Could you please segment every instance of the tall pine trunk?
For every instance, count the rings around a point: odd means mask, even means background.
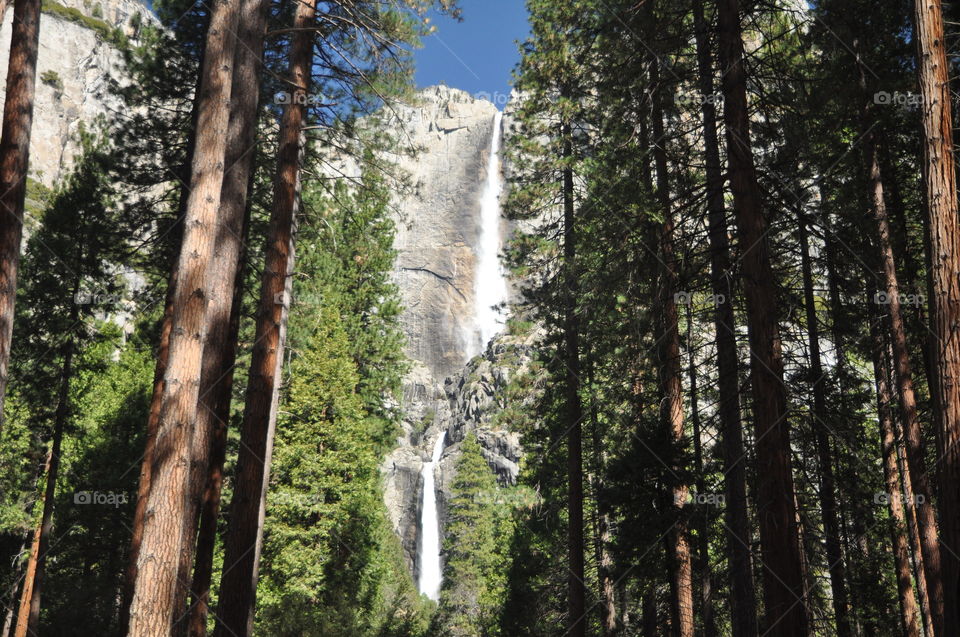
[[[933,353],[936,366],[936,395],[941,408],[939,420],[943,456],[940,461],[940,487],[939,491],[941,540],[947,549],[941,552],[943,587],[943,635],[954,635],[960,632],[960,514],[960,333],[960,225],[957,218],[958,204],[953,143],[951,97],[941,4],[939,0],[917,0],[915,4],[915,22],[923,122],[924,172],[929,222],[928,233],[932,269],[931,328],[935,338]],[[934,618],[936,622],[939,603],[934,602]],[[931,565],[925,556],[925,566],[931,573]]]
[[[15,636],[40,635],[41,596],[46,570],[46,560],[53,528],[53,514],[60,463],[62,442],[69,412],[70,386],[72,378],[75,341],[71,335],[63,345],[63,356],[58,386],[57,405],[55,410],[51,445],[46,464],[45,486],[42,501],[42,515],[32,546],[18,614]],[[71,326],[76,325],[79,319],[79,304],[73,303],[68,320]],[[77,279],[73,282],[71,298],[75,299],[81,282]]]
[[[213,9],[205,47],[196,133],[196,144],[192,160],[190,193],[183,223],[183,239],[178,261],[168,358],[163,385],[158,424],[154,442],[152,475],[138,557],[136,582],[130,608],[129,635],[167,637],[183,610],[176,605],[182,546],[193,538],[184,538],[184,527],[191,512],[190,491],[191,444],[197,413],[202,364],[202,351],[207,332],[206,310],[211,291],[217,284],[211,264],[216,242],[217,218],[223,180],[236,32],[239,14],[237,0],[220,0]]]
[[[32,126],[39,40],[40,0],[15,0],[14,7],[2,126],[0,137],[0,431],[4,423],[4,404],[7,385],[22,234]]]
[[[657,335],[661,400],[661,423],[672,446],[671,458],[683,458],[684,426],[680,349],[679,320],[675,294],[679,293],[677,266],[674,250],[675,227],[670,198],[665,126],[663,121],[662,96],[664,89],[660,84],[658,62],[653,63],[651,75],[651,84],[656,94],[653,99],[652,126],[656,175],[656,192],[663,219],[659,234],[658,302],[660,309],[658,317],[659,330]],[[688,486],[679,477],[684,470],[677,461],[671,459],[670,482],[673,526],[666,536],[670,577],[672,634],[678,637],[692,637],[694,629],[693,612],[692,567],[686,504],[689,494]]]
[[[892,413],[892,396],[890,388],[891,371],[885,341],[882,336],[881,316],[872,316],[870,326],[872,345],[872,354],[877,402],[877,413],[881,439],[881,449],[885,484],[888,500],[889,520],[902,629],[905,637],[920,637],[920,614],[914,594],[910,560],[910,549],[907,537],[907,523],[897,459],[894,423]]]
[[[826,423],[830,418],[825,394],[826,378],[822,363],[818,320],[809,243],[806,220],[801,212],[798,218],[798,232],[801,254],[801,263],[810,365],[810,380],[813,396],[811,425],[813,430],[820,472],[819,496],[824,529],[824,538],[832,591],[832,600],[838,637],[850,637],[851,631],[845,566],[840,543],[841,536],[837,502],[833,455]]]
[[[306,0],[297,5],[289,62],[287,86],[292,96],[284,111],[281,123],[273,201],[267,237],[266,260],[262,277],[255,340],[249,373],[234,494],[224,548],[224,562],[232,566],[224,572],[221,582],[218,621],[215,633],[218,637],[252,635],[266,498],[277,413],[288,308],[294,255],[293,230],[299,201],[300,167],[311,77],[316,0]]]
[[[729,171],[742,253],[741,268],[747,307],[749,335],[752,358],[751,373],[758,475],[757,504],[762,552],[766,634],[783,637],[808,635],[808,622],[804,600],[806,596],[794,494],[783,370],[782,347],[777,319],[776,283],[774,279],[767,240],[768,224],[763,212],[751,144],[739,0],[718,0],[719,35]]]
[[[693,5],[702,117],[704,128],[703,139],[705,158],[712,291],[715,302],[714,318],[719,399],[718,414],[720,421],[726,497],[726,526],[730,585],[731,628],[733,637],[755,637],[758,631],[755,594],[752,568],[751,533],[747,501],[745,461],[741,415],[738,358],[733,303],[734,293],[724,195],[724,180],[719,148],[716,105],[712,97],[715,90],[707,24],[704,16],[702,0],[695,0]]]
[[[563,157],[568,164],[563,170],[562,181],[563,216],[563,276],[566,289],[564,293],[564,343],[566,423],[567,428],[568,530],[568,634],[572,637],[584,637],[586,632],[584,570],[582,429],[583,409],[580,394],[579,320],[577,314],[577,297],[578,283],[576,267],[576,233],[573,171],[569,164],[572,159],[572,130],[569,123],[564,123],[561,132]]]
[[[190,189],[192,162],[196,141],[197,124],[200,106],[202,74],[198,71],[191,111],[191,126],[188,134],[184,161],[179,169],[178,180],[181,184],[177,212],[170,231],[175,249],[171,259],[154,369],[153,386],[145,430],[145,444],[141,463],[136,502],[131,534],[131,543],[124,576],[119,621],[119,626],[128,626],[130,606],[135,588],[138,571],[137,565],[143,537],[143,528],[152,478],[156,438],[163,396],[164,381],[169,355],[169,347],[178,274],[179,256],[183,232],[182,220],[186,213]],[[201,54],[199,67],[203,68],[203,54]]]
[[[918,523],[920,544],[933,624],[932,631],[937,637],[943,637],[944,608],[943,587],[940,571],[941,553],[937,536],[937,520],[932,498],[933,491],[926,464],[922,428],[918,411],[909,351],[900,300],[900,295],[890,227],[884,196],[883,181],[879,166],[876,139],[871,129],[868,111],[865,111],[863,153],[868,179],[869,199],[876,240],[876,259],[879,265],[878,277],[881,283],[882,292],[875,295],[873,300],[886,308],[893,352],[895,376],[900,399],[901,415],[906,438],[907,459],[915,493],[920,496],[915,503]]]
[[[198,601],[206,598],[210,577],[206,564],[212,561],[216,515],[210,508],[219,509],[219,492],[232,392],[239,319],[239,302],[235,290],[240,280],[241,262],[246,234],[247,198],[253,172],[260,90],[259,83],[268,3],[261,0],[240,0],[240,25],[236,41],[224,178],[222,187],[220,212],[213,260],[210,267],[213,282],[207,309],[208,332],[204,346],[198,411],[193,433],[190,478],[190,511],[185,521],[176,609],[185,609],[188,589]],[[203,581],[193,586],[191,576],[197,544],[195,540],[202,508],[207,508],[207,520],[204,526],[203,555],[197,555]],[[188,617],[205,613],[206,603],[195,603],[177,625],[176,635],[187,635]],[[198,619],[194,623],[198,628],[203,625]]]

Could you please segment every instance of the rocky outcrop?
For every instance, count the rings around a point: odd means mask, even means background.
[[[37,74],[37,84],[30,154],[30,172],[32,177],[48,186],[54,185],[69,167],[78,150],[76,134],[81,122],[89,126],[101,116],[111,118],[123,108],[120,100],[109,92],[110,78],[123,78],[122,53],[98,31],[75,21],[45,11],[41,16]],[[130,21],[133,14],[139,14],[141,23],[157,22],[152,13],[139,0],[111,0],[107,2],[93,2],[81,0],[64,0],[60,5],[76,11],[91,19],[91,24],[101,23],[112,28],[119,28],[128,36],[134,36],[136,20]],[[0,31],[0,102],[4,95],[13,13],[8,9]]]
[[[505,428],[496,419],[507,403],[509,382],[525,372],[534,355],[533,335],[518,337],[502,334],[493,339],[484,353],[471,360],[459,373],[447,378],[442,387],[435,384],[431,387],[417,382],[407,383],[405,396],[404,436],[384,464],[385,500],[396,531],[400,537],[408,564],[416,576],[422,484],[420,472],[438,436],[445,436],[445,447],[435,472],[440,526],[444,529],[447,518],[447,508],[462,443],[469,432],[474,433],[491,470],[503,487],[516,482],[523,453],[520,435]]]

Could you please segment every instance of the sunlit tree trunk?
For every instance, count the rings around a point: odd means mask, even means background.
[[[193,539],[183,537],[185,521],[191,512],[189,479],[193,430],[197,412],[202,364],[202,351],[207,332],[206,311],[211,289],[217,287],[211,264],[216,242],[217,224],[224,170],[236,31],[239,15],[237,0],[220,0],[213,9],[206,42],[189,195],[183,225],[183,239],[178,261],[168,358],[162,390],[163,394],[154,446],[152,474],[138,558],[136,582],[130,608],[129,637],[168,637],[183,609],[176,607],[182,544]]]
[[[22,236],[36,80],[37,60],[39,42],[40,0],[15,0],[14,7],[2,126],[0,134],[0,431],[4,422],[4,404],[8,379],[8,370],[12,339],[17,282]]]
[[[887,356],[887,347],[882,335],[881,316],[872,316],[871,323],[872,353],[877,402],[877,415],[880,428],[882,460],[890,520],[890,528],[903,634],[909,637],[920,637],[921,633],[919,610],[914,595],[910,559],[910,549],[907,537],[907,523],[902,496],[892,411],[892,397],[890,389],[891,371]]]
[[[240,0],[240,29],[237,34],[231,94],[230,115],[219,220],[211,271],[212,281],[207,311],[208,332],[204,346],[198,411],[193,434],[190,479],[190,511],[185,520],[176,608],[185,610],[188,588],[196,600],[176,626],[176,635],[186,635],[190,623],[195,631],[205,631],[206,604],[211,574],[207,564],[212,564],[221,479],[225,454],[226,430],[230,409],[239,321],[239,302],[235,289],[240,281],[241,261],[245,248],[247,200],[254,164],[262,55],[268,3],[261,0]],[[205,537],[194,542],[202,511],[207,516],[202,528]],[[196,555],[200,581],[192,583],[191,573]],[[204,555],[197,554],[195,548],[201,544]]]
[[[171,227],[172,243],[176,248],[171,260],[155,362],[152,393],[145,430],[145,442],[138,483],[137,497],[131,531],[131,543],[124,576],[119,622],[120,626],[129,626],[129,612],[137,578],[139,553],[143,537],[143,527],[152,478],[156,438],[163,396],[164,380],[169,354],[169,348],[178,273],[179,251],[183,233],[182,220],[186,213],[190,189],[192,162],[196,140],[197,119],[199,115],[200,87],[203,75],[198,72],[191,110],[191,125],[187,140],[185,157],[176,177],[181,184],[176,215]],[[202,53],[199,67],[203,67]]]
[[[960,486],[960,332],[960,232],[952,127],[952,112],[949,72],[941,4],[940,0],[916,0],[914,19],[918,52],[918,68],[922,110],[926,197],[929,221],[928,234],[932,269],[931,328],[935,337],[933,355],[936,371],[935,385],[940,411],[940,440],[943,452],[939,462],[939,495],[941,539],[945,548],[939,555],[943,563],[933,565],[925,552],[924,558],[928,576],[939,570],[943,577],[942,606],[933,587],[928,585],[936,624],[942,612],[943,631],[937,637],[960,634]],[[926,526],[930,507],[921,505],[921,516]],[[924,537],[926,549],[928,532],[925,528]]]
[[[310,91],[316,0],[306,0],[297,4],[289,61],[287,84],[291,97],[283,112],[280,132],[272,209],[267,234],[266,260],[262,277],[254,346],[249,373],[234,493],[224,548],[224,561],[232,566],[222,576],[215,636],[252,636],[268,482],[279,398],[279,392],[294,256],[294,223],[299,203],[300,169],[306,113],[307,95]]]
[[[880,266],[879,275],[882,291],[871,300],[885,307],[891,338],[895,374],[900,400],[901,415],[906,437],[907,459],[915,493],[921,497],[915,502],[927,590],[930,600],[934,635],[942,637],[944,605],[940,565],[941,554],[937,532],[936,512],[932,500],[932,486],[926,464],[922,427],[919,417],[910,358],[900,300],[900,294],[891,236],[891,231],[885,203],[882,176],[880,171],[876,141],[869,119],[864,120],[863,154],[868,178],[869,200],[876,236],[876,258]]]

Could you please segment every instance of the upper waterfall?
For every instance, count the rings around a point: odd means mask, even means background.
[[[500,199],[503,183],[500,167],[500,148],[502,112],[498,110],[495,114],[487,162],[486,181],[481,197],[480,216],[480,234],[475,250],[477,259],[474,283],[475,307],[473,332],[468,340],[468,353],[471,357],[483,351],[490,340],[503,328],[503,310],[500,306],[507,300],[507,282],[499,256],[501,245],[501,212]]]

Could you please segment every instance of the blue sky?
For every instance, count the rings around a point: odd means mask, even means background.
[[[442,83],[474,93],[484,92],[494,96],[509,96],[511,74],[519,58],[516,40],[523,40],[528,33],[527,14],[524,0],[459,0],[463,15],[460,23],[434,13],[431,17],[438,30],[436,34],[424,39],[424,47],[416,52],[416,82],[419,88]],[[502,110],[506,97],[500,97],[495,102]]]

